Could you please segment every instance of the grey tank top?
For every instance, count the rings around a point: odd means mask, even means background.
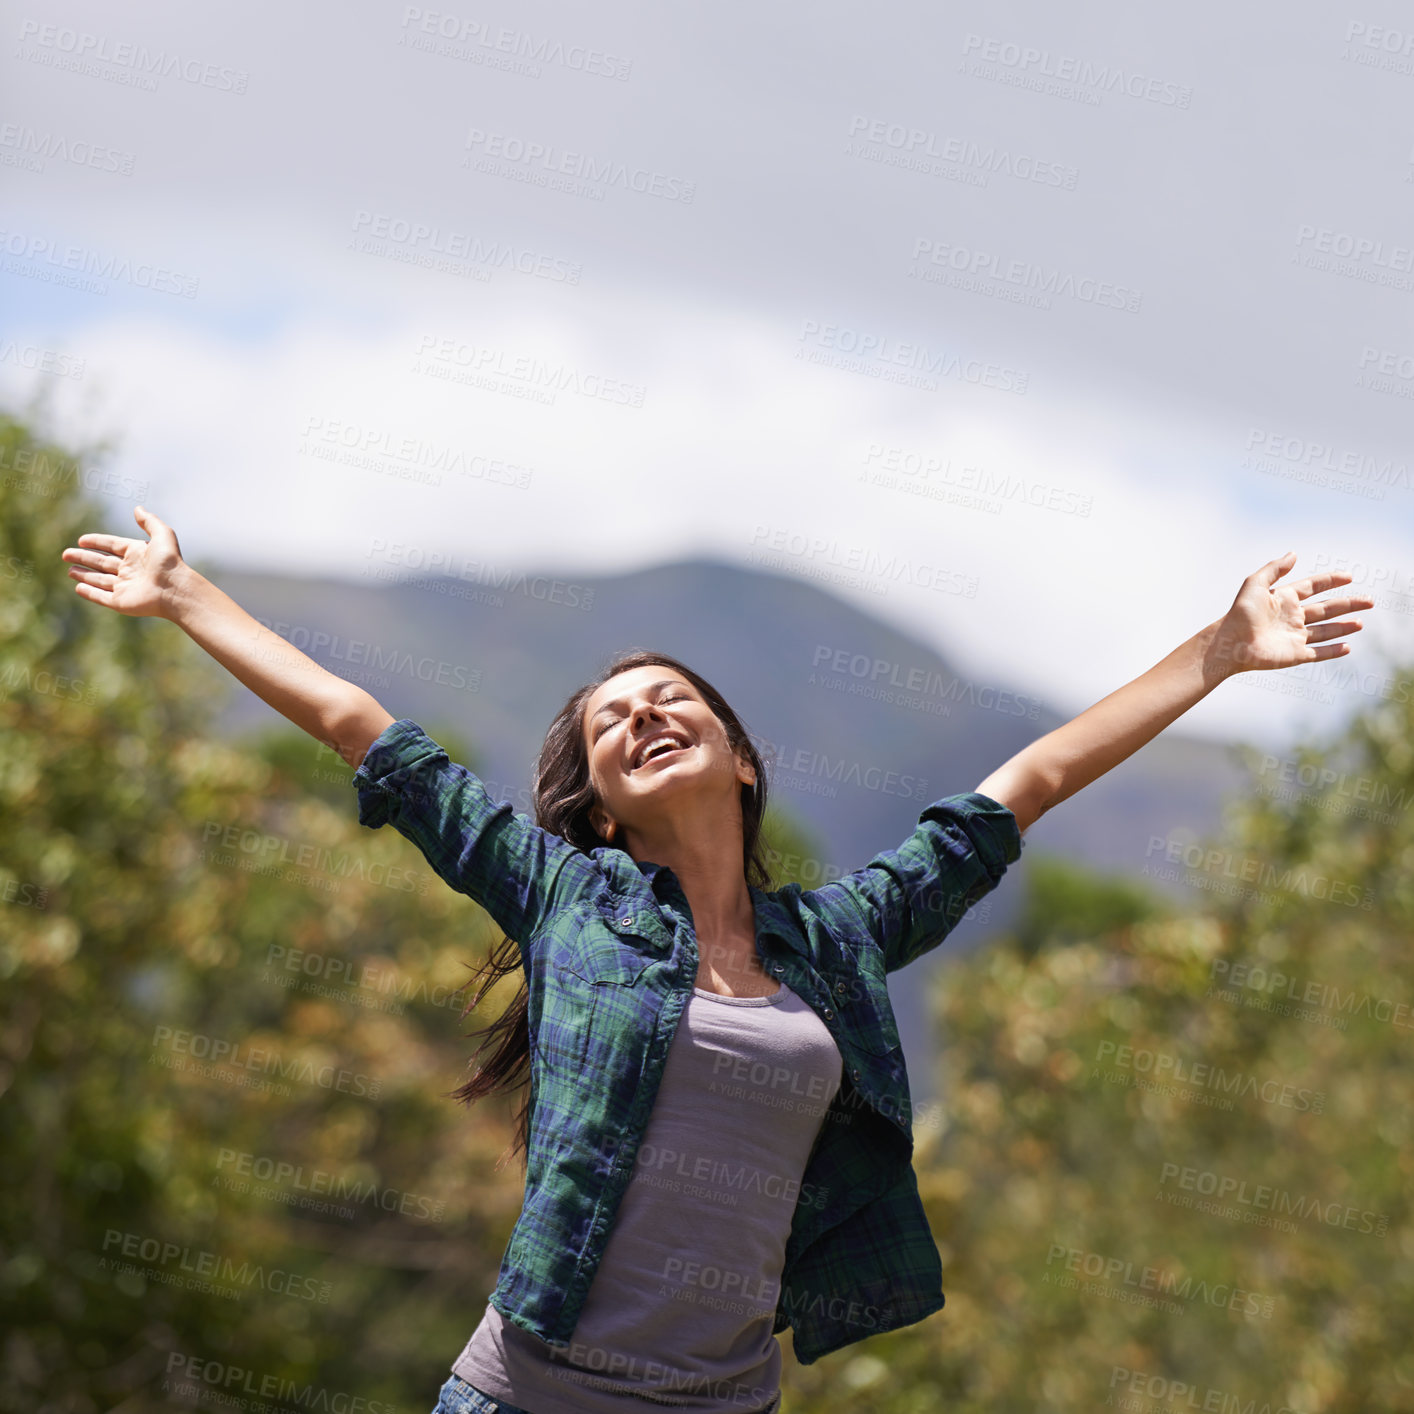
[[[696,988],[684,1007],[636,1161],[568,1348],[556,1350],[487,1304],[482,1320],[451,1369],[480,1389],[536,1414],[617,1414],[654,1407],[739,1414],[777,1408],[782,1354],[773,1329],[787,1240],[797,1202],[822,1204],[828,1195],[801,1189],[802,1175],[827,1110],[842,1082],[842,1059],[833,1039],[815,1012],[783,983],[768,997],[729,997]]]

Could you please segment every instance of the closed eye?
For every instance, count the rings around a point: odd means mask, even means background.
[[[691,700],[687,695],[682,693],[659,699],[659,705],[680,701]],[[593,741],[597,742],[616,722],[607,722],[593,733]]]

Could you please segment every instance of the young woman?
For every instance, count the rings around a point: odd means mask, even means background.
[[[173,529],[140,506],[134,514],[148,540],[89,533],[63,552],[80,596],[124,614],[169,618],[257,695],[354,766],[360,823],[395,825],[449,885],[477,899],[507,934],[483,975],[524,972],[518,997],[491,1029],[499,1047],[460,1093],[465,1099],[528,1082],[518,1128],[526,1164],[525,1200],[483,1317],[442,1388],[436,1414],[500,1410],[508,1414],[617,1414],[655,1404],[688,1411],[777,1411],[781,1331],[790,1325],[801,1363],[940,1309],[941,1264],[916,1189],[906,1073],[885,977],[932,948],[1020,855],[1023,832],[1043,813],[1120,763],[1234,672],[1282,668],[1343,655],[1369,598],[1312,598],[1350,579],[1333,573],[1280,585],[1296,559],[1291,552],[1248,575],[1228,610],[1139,677],[1000,765],[973,791],[934,802],[902,845],[820,889],[770,888],[759,839],[767,792],[763,764],[737,715],[705,679],[672,657],[642,651],[617,660],[570,698],[549,729],[536,771],[534,821],[497,802],[410,719],[396,719],[367,693],[312,663],[183,562]]]

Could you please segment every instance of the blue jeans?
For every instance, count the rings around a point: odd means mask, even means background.
[[[431,1414],[529,1414],[524,1409],[487,1394],[457,1375],[453,1373],[441,1388],[438,1402]]]

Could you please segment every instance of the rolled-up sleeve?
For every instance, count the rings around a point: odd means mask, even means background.
[[[1014,813],[990,797],[972,791],[938,800],[922,811],[917,828],[898,848],[880,852],[865,867],[812,891],[813,897],[826,905],[844,903],[858,916],[882,952],[886,971],[895,971],[938,945],[972,906],[998,884],[1008,865],[1019,859],[1023,844]]]
[[[449,759],[446,752],[411,719],[397,719],[376,738],[352,778],[357,792],[359,823],[373,829],[390,823],[420,849],[432,869],[451,887],[476,900],[508,935],[525,944],[551,914],[602,884],[597,864],[589,855],[515,811],[508,802],[494,802],[476,774]]]

